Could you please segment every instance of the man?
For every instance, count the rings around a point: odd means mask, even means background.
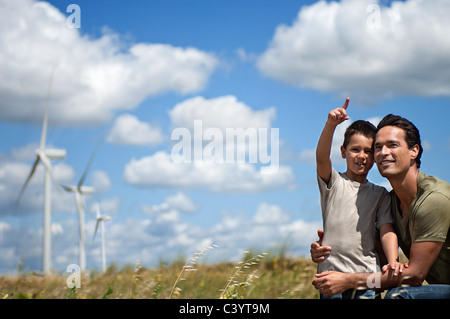
[[[398,276],[393,276],[391,272],[385,271],[376,274],[362,273],[357,274],[334,272],[326,272],[316,275],[313,285],[325,296],[330,296],[349,289],[366,289],[371,288],[386,289],[391,288],[385,298],[433,298],[450,298],[450,240],[449,236],[450,214],[450,184],[437,178],[426,175],[419,171],[421,160],[422,150],[419,132],[412,123],[401,117],[389,114],[379,123],[374,145],[375,151],[375,158],[380,174],[388,179],[393,189],[391,193],[392,203],[392,212],[400,246],[409,260],[407,267]],[[319,247],[320,242],[311,244],[311,254],[314,261],[319,262],[331,253],[331,247]],[[421,286],[425,279],[429,285]],[[394,288],[401,285],[408,285],[408,287]]]

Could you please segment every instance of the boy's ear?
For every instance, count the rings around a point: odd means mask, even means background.
[[[344,160],[346,157],[345,151],[346,151],[343,145],[340,147],[341,153],[341,155]]]

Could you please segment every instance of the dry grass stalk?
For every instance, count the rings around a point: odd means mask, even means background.
[[[181,277],[184,272],[192,272],[197,270],[197,269],[193,267],[198,263],[198,259],[199,259],[205,255],[208,250],[218,247],[218,246],[213,244],[203,248],[198,252],[196,252],[187,260],[177,278],[170,293],[169,298],[170,300],[174,292],[177,296],[182,290],[181,288],[177,287],[178,282],[181,280],[185,280],[185,278]]]
[[[236,271],[229,279],[219,298],[220,299],[224,299],[226,295],[228,290],[232,288],[232,286],[234,290],[238,285],[246,286],[250,285],[253,278],[259,278],[255,275],[256,271],[252,272],[249,276],[246,281],[239,283],[234,279],[242,274],[245,269],[248,269],[253,266],[258,264],[262,260],[263,260],[268,253],[263,253],[255,256],[251,258],[244,262],[244,261],[239,262],[240,266],[236,266]],[[248,254],[247,250],[244,254]]]

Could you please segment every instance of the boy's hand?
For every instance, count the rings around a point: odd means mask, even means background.
[[[408,268],[408,264],[406,262],[405,264],[397,262],[391,262],[391,263],[384,265],[382,269],[383,273],[387,271],[389,271],[394,277],[402,273],[404,268]]]
[[[346,110],[348,106],[350,98],[348,96],[343,106],[339,108],[337,108],[331,111],[328,116],[328,122],[333,125],[336,126],[349,119],[349,117],[347,114]]]
[[[331,247],[329,246],[322,246],[323,234],[323,230],[318,229],[318,232],[319,240],[311,244],[311,248],[310,250],[312,262],[318,263],[326,259],[324,257],[330,255],[331,251]]]

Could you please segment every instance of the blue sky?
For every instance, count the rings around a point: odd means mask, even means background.
[[[15,200],[31,168],[40,139],[46,97],[51,71],[54,75],[50,105],[47,145],[67,150],[66,158],[52,161],[55,179],[62,184],[77,184],[96,144],[101,141],[85,184],[96,188],[96,193],[86,197],[87,267],[101,268],[99,236],[92,240],[95,224],[94,203],[99,203],[103,214],[115,214],[105,225],[107,262],[119,265],[134,264],[139,259],[144,266],[157,265],[161,259],[169,261],[181,255],[188,256],[211,243],[219,246],[206,255],[206,261],[235,260],[247,249],[270,251],[286,243],[288,252],[295,256],[307,255],[321,221],[319,198],[314,165],[314,148],[329,111],[341,105],[348,95],[351,99],[348,111],[351,120],[368,119],[375,123],[388,113],[400,114],[414,122],[420,130],[425,150],[421,170],[449,182],[450,135],[447,122],[450,115],[450,40],[443,34],[449,27],[449,1],[404,1],[400,2],[374,1],[217,1],[61,1],[39,2],[28,0],[10,2],[0,0],[0,59],[0,132],[3,136],[0,147],[0,273],[15,272],[19,264],[26,271],[41,270],[43,169],[40,165],[17,207]],[[263,176],[259,170],[261,165],[247,162],[243,164],[200,163],[175,165],[170,157],[172,148],[171,133],[177,127],[192,128],[195,120],[201,120],[205,126],[217,128],[273,128],[279,130],[279,168],[277,173]],[[78,222],[74,196],[52,189],[52,260],[55,271],[64,272],[69,264],[78,263]],[[69,28],[66,21],[71,13],[65,11],[71,2],[80,6],[80,28]],[[368,177],[371,181],[390,188],[374,167]],[[340,172],[345,169],[344,162],[333,152],[333,163]],[[345,128],[345,124],[336,131],[334,147],[338,147]]]

